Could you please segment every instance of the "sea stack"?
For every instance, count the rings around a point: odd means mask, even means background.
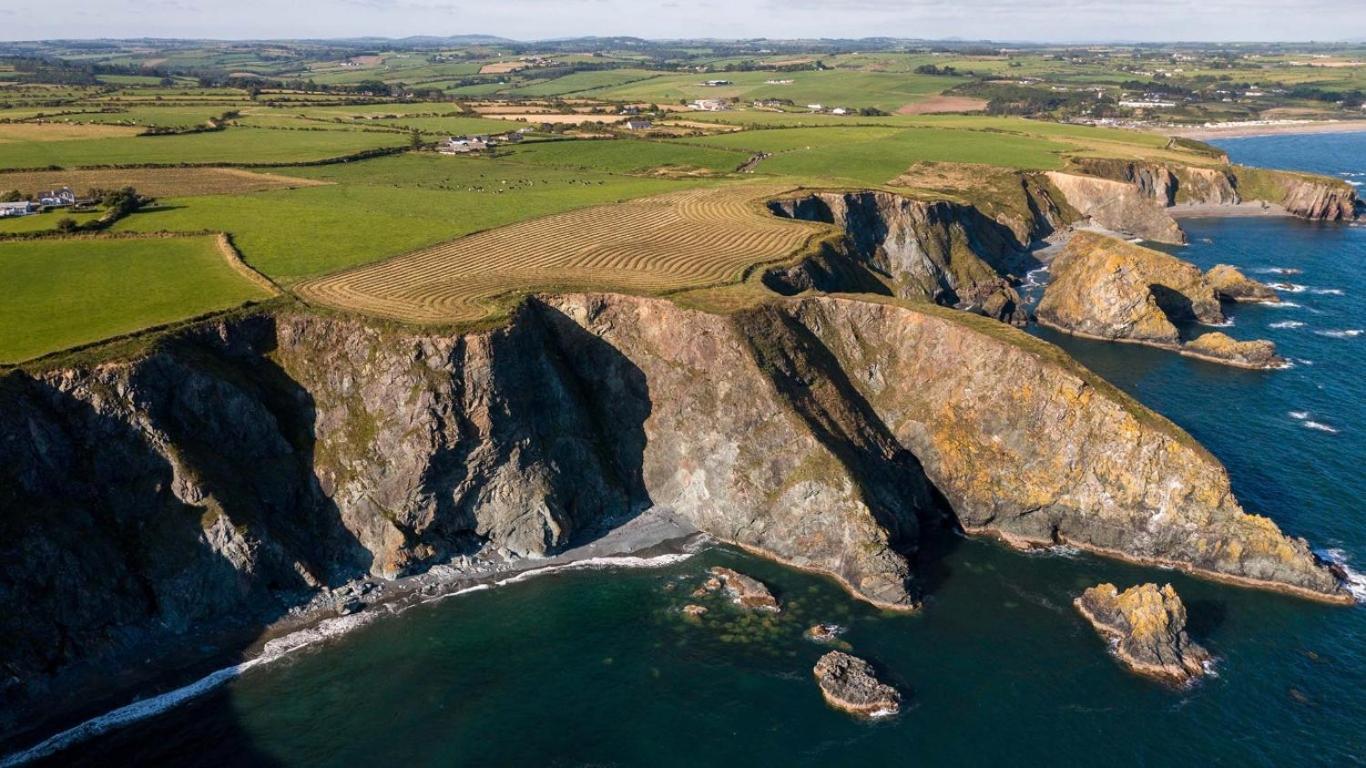
[[[1270,287],[1265,284],[1247,277],[1236,267],[1225,264],[1219,264],[1207,271],[1205,275],[1207,281],[1222,300],[1250,303],[1261,302],[1274,302],[1279,300],[1278,294]]]
[[[813,670],[825,699],[831,706],[856,715],[867,717],[882,717],[898,714],[901,703],[901,695],[895,688],[878,680],[871,665],[866,661],[839,651],[831,651],[820,658]]]
[[[1115,656],[1134,672],[1177,685],[1187,685],[1205,674],[1205,663],[1212,657],[1205,649],[1191,641],[1186,632],[1186,613],[1184,605],[1170,583],[1160,588],[1151,583],[1135,586],[1121,592],[1112,584],[1104,583],[1088,589],[1074,601],[1074,605],[1102,636],[1113,639]]]

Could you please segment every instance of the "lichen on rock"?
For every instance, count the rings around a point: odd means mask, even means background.
[[[1160,588],[1151,583],[1135,586],[1121,592],[1112,584],[1105,583],[1087,589],[1073,604],[1099,633],[1113,641],[1115,657],[1135,672],[1175,684],[1186,684],[1204,675],[1211,656],[1203,647],[1191,641],[1186,632],[1186,609],[1170,583]]]
[[[1221,332],[1208,332],[1185,343],[1180,351],[1184,355],[1219,363],[1253,369],[1273,369],[1286,367],[1289,363],[1286,359],[1277,355],[1275,344],[1268,340],[1258,340],[1242,341],[1236,340]]]
[[[1207,271],[1205,276],[1207,281],[1221,299],[1236,302],[1274,302],[1279,300],[1277,293],[1270,287],[1260,282],[1247,277],[1233,265],[1219,264]]]

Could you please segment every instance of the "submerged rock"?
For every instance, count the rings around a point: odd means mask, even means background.
[[[807,638],[816,642],[820,642],[827,643],[836,641],[844,629],[837,624],[815,624],[807,629],[804,634]]]
[[[703,606],[695,604],[688,604],[681,610],[685,615],[693,617],[698,617],[707,613],[708,609]]]
[[[781,611],[778,602],[766,586],[760,581],[728,568],[718,566],[711,569],[712,578],[704,585],[709,587],[714,582],[732,599],[735,604],[748,609],[775,612]]]
[[[1106,583],[1088,589],[1073,603],[1101,634],[1115,641],[1114,652],[1119,659],[1136,673],[1179,684],[1189,683],[1205,674],[1205,664],[1212,657],[1205,649],[1191,641],[1185,630],[1187,611],[1170,583],[1160,588],[1150,583],[1132,587],[1121,593],[1114,585]]]
[[[1258,340],[1242,341],[1236,340],[1221,332],[1210,332],[1188,342],[1182,347],[1182,354],[1210,361],[1241,367],[1256,369],[1270,369],[1287,367],[1288,361],[1276,354],[1275,344],[1268,340]]]
[[[1267,285],[1247,277],[1235,267],[1227,264],[1219,264],[1209,270],[1204,276],[1220,298],[1236,302],[1272,302],[1280,300],[1278,294]]]
[[[869,717],[880,717],[898,714],[901,703],[901,695],[895,688],[878,680],[871,665],[866,661],[839,651],[830,651],[820,658],[813,670],[825,699],[831,706],[853,714]]]

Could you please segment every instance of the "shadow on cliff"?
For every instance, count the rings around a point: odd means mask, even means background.
[[[282,615],[286,607],[241,573],[228,557],[210,547],[211,529],[220,523],[214,511],[178,499],[176,470],[142,431],[113,411],[118,382],[96,376],[89,387],[98,408],[24,372],[0,378],[0,562],[0,594],[20,610],[0,611],[0,714],[0,755],[29,745],[41,737],[128,703],[132,691],[169,690],[236,661],[267,622]],[[231,707],[223,706],[219,719],[223,738],[236,742],[244,764],[271,765],[237,729]],[[117,757],[97,749],[88,764],[118,765]],[[197,646],[194,640],[214,634],[217,647]],[[51,764],[73,764],[65,751],[52,757]],[[263,600],[258,611],[251,600]]]
[[[574,440],[580,464],[589,469],[593,477],[571,478],[571,483],[588,483],[593,493],[578,504],[582,507],[577,534],[569,543],[576,545],[590,542],[653,506],[644,478],[644,465],[647,440],[644,426],[653,409],[647,378],[644,372],[613,345],[589,331],[556,308],[532,299],[527,308],[539,317],[547,334],[549,357],[564,390],[579,415],[572,424],[562,425],[588,436],[587,442]]]
[[[736,322],[749,344],[755,360],[819,442],[834,455],[855,482],[865,503],[888,534],[893,547],[904,554],[915,554],[911,561],[918,573],[914,588],[924,593],[939,587],[948,571],[928,565],[927,558],[941,559],[955,547],[959,537],[948,534],[959,525],[948,503],[930,481],[919,459],[902,445],[848,375],[842,362],[817,334],[777,305],[769,304],[737,314]]]

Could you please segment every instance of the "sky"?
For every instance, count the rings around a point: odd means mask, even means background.
[[[1063,42],[1092,41],[1333,41],[1366,39],[1366,0],[285,0],[68,0],[58,3],[0,0],[0,40],[151,37],[246,39],[485,34],[528,40],[589,35],[630,35],[654,39],[694,37],[736,38],[857,37],[880,36],[915,38]]]

